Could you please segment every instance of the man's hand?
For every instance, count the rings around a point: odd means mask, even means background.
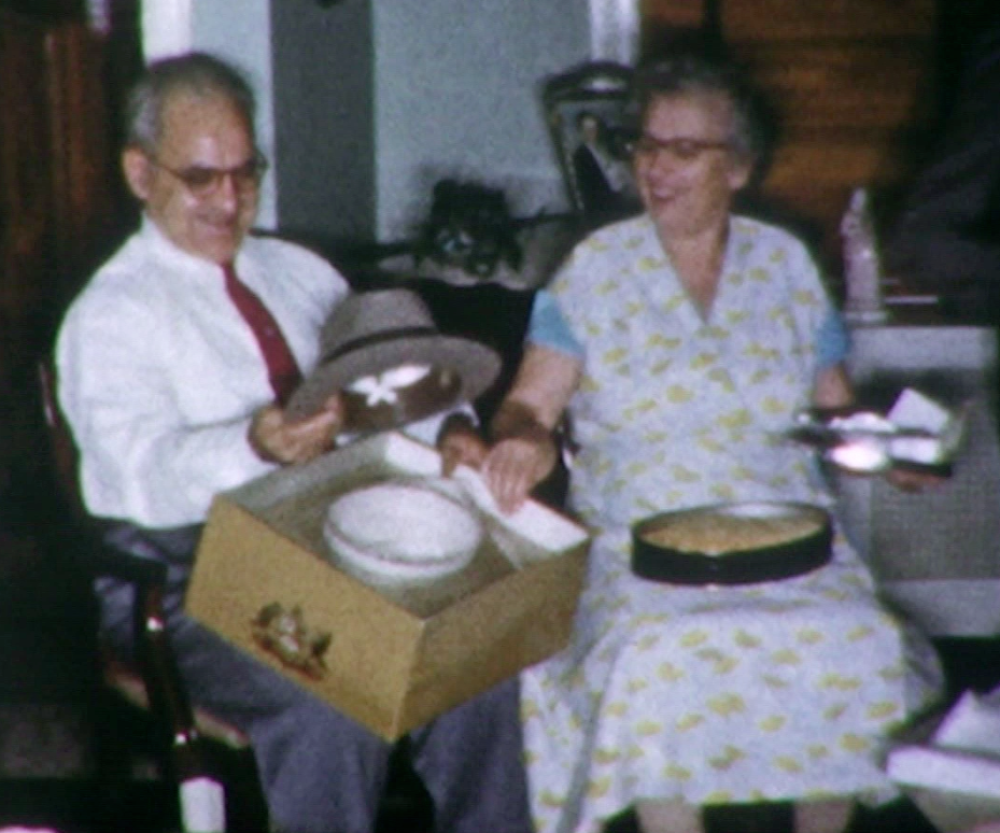
[[[476,469],[480,468],[487,455],[488,448],[468,414],[456,413],[449,416],[442,425],[437,438],[437,446],[442,458],[442,471],[445,476],[450,476],[460,464]]]
[[[248,432],[248,442],[262,460],[283,464],[304,463],[331,449],[335,438],[342,426],[344,418],[344,407],[340,396],[335,394],[329,398],[320,412],[303,420],[289,421],[280,407],[273,404],[260,409],[254,416]]]

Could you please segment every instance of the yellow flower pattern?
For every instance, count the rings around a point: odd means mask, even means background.
[[[700,714],[687,714],[678,720],[676,724],[678,730],[683,732],[694,728],[706,721],[704,715]]]

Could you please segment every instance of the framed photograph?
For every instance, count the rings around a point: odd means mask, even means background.
[[[547,123],[567,188],[569,199],[574,210],[597,222],[635,214],[641,209],[632,173],[630,148],[635,132],[628,109],[633,70],[625,66],[610,62],[592,62],[550,79],[545,84],[543,98]]]

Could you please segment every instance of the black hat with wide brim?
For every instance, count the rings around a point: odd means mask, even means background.
[[[418,295],[410,290],[400,288],[356,293],[349,296],[337,306],[324,326],[321,335],[320,359],[316,367],[293,393],[286,406],[286,415],[292,419],[302,419],[318,412],[330,396],[364,377],[375,376],[402,366],[425,366],[441,372],[434,377],[451,381],[447,384],[419,386],[418,395],[402,395],[396,407],[363,414],[364,408],[349,410],[347,429],[388,428],[424,418],[463,401],[470,402],[482,394],[496,379],[501,367],[500,357],[493,349],[475,340],[441,334],[435,326],[429,311]]]

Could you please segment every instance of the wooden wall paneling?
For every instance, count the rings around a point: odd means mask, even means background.
[[[816,185],[829,186],[839,184],[865,183],[876,185],[894,182],[906,173],[908,160],[904,154],[896,152],[894,134],[846,130],[801,131],[779,144],[767,174],[767,186],[788,192],[797,187],[807,190]]]
[[[12,501],[33,501],[32,484],[45,482],[38,472],[40,460],[33,450],[41,439],[40,408],[35,395],[34,362],[42,351],[50,349],[56,325],[66,302],[110,247],[112,228],[122,220],[112,196],[120,178],[111,166],[104,50],[101,36],[91,31],[82,20],[53,19],[46,4],[16,12],[0,1],[0,502],[8,501],[7,488],[22,490]]]
[[[10,368],[13,354],[18,352],[30,314],[45,294],[45,277],[51,268],[51,244],[53,231],[50,159],[51,155],[47,113],[44,108],[46,97],[44,63],[45,33],[42,25],[22,16],[0,9],[0,321],[7,347],[0,363],[5,370]]]
[[[55,228],[56,277],[50,301],[59,310],[105,255],[108,238],[113,232],[117,211],[117,189],[114,184],[118,175],[112,164],[104,58],[105,42],[102,36],[79,24],[64,24],[49,30],[46,39],[47,75],[51,133]]]
[[[756,80],[778,104],[790,128],[840,127],[897,129],[901,126],[930,126],[936,116],[937,104],[933,72],[935,49],[932,41],[922,38],[913,40],[844,42],[825,40],[734,44],[734,50],[748,66]]]
[[[800,133],[779,143],[767,172],[761,196],[753,206],[753,210],[788,222],[802,232],[820,257],[825,267],[836,275],[840,267],[840,221],[854,189],[863,183],[876,191],[894,188],[913,168],[908,155],[897,150],[894,134],[885,132],[838,130],[819,130]]]
[[[868,187],[877,192],[898,190],[911,176],[938,116],[936,0],[720,0],[720,21],[723,38],[750,70],[777,110],[782,127],[773,164],[760,192],[765,210],[770,205],[816,229],[812,243],[828,268],[836,275],[840,273],[840,218],[855,187]]]
[[[0,7],[0,500],[8,509],[17,502],[9,497],[24,468],[22,460],[30,457],[34,439],[30,427],[36,414],[24,387],[32,353],[34,312],[41,304],[51,270],[52,229],[50,159],[48,124],[45,110],[44,55],[44,28],[40,23]]]
[[[936,0],[720,0],[723,37],[730,42],[830,39],[855,40],[878,38],[907,39],[925,37],[934,30],[936,18]]]
[[[641,20],[643,27],[655,28],[665,26],[695,28],[701,25],[704,19],[706,0],[640,0],[639,7]]]
[[[809,241],[835,276],[839,273],[841,248],[839,225],[852,193],[856,187],[867,187],[876,195],[894,195],[909,181],[922,155],[921,150],[926,141],[926,133],[903,126],[884,126],[865,129],[837,127],[793,130],[777,145],[761,189],[760,199],[766,210],[774,209],[810,229]]]
[[[640,40],[640,51],[643,56],[655,54],[659,51],[662,39],[677,29],[690,30],[697,29],[705,25],[708,6],[716,0],[640,0],[639,8],[641,25]]]

